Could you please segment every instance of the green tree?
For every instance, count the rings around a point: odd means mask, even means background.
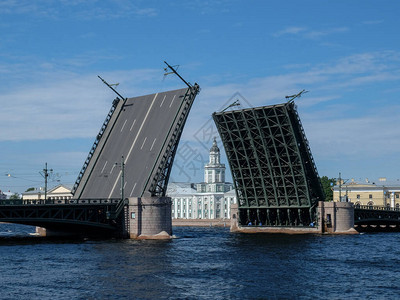
[[[336,182],[336,179],[332,178],[328,178],[327,176],[323,176],[320,178],[325,197],[325,201],[332,201],[333,199],[333,191],[332,189]]]
[[[10,200],[17,200],[21,199],[18,193],[14,193],[14,194],[10,196]]]
[[[36,189],[33,187],[28,188],[25,192],[28,192],[33,191]]]

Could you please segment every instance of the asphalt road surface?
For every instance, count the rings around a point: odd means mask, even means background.
[[[123,107],[99,156],[91,158],[97,160],[92,172],[87,181],[80,198],[121,198],[122,158],[124,156],[124,197],[139,197],[143,194],[150,175],[155,166],[157,158],[162,150],[173,123],[179,113],[187,88],[132,98],[128,99]]]

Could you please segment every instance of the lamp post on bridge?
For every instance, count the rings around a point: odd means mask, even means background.
[[[43,171],[39,172],[44,178],[45,180],[45,199],[44,199],[46,202],[47,198],[47,179],[49,175],[49,171],[52,172],[53,172],[53,169],[50,169],[50,171],[47,167],[47,161],[45,164],[45,169],[44,167]]]
[[[125,174],[125,167],[124,156],[122,156],[120,165],[119,163],[116,163],[114,164],[121,167],[121,199],[123,202],[124,198],[124,184],[125,178],[124,180]]]

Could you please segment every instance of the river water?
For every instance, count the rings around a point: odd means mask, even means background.
[[[59,240],[29,237],[29,232],[33,232],[33,227],[8,224],[0,224],[0,299],[285,299],[400,299],[400,233],[376,233],[346,236],[238,234],[230,233],[228,228],[202,228],[174,227],[175,240],[165,241],[104,240]]]

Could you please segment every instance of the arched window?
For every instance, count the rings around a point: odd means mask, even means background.
[[[368,205],[371,209],[374,205],[374,202],[373,201],[369,201],[367,204],[367,207]]]

